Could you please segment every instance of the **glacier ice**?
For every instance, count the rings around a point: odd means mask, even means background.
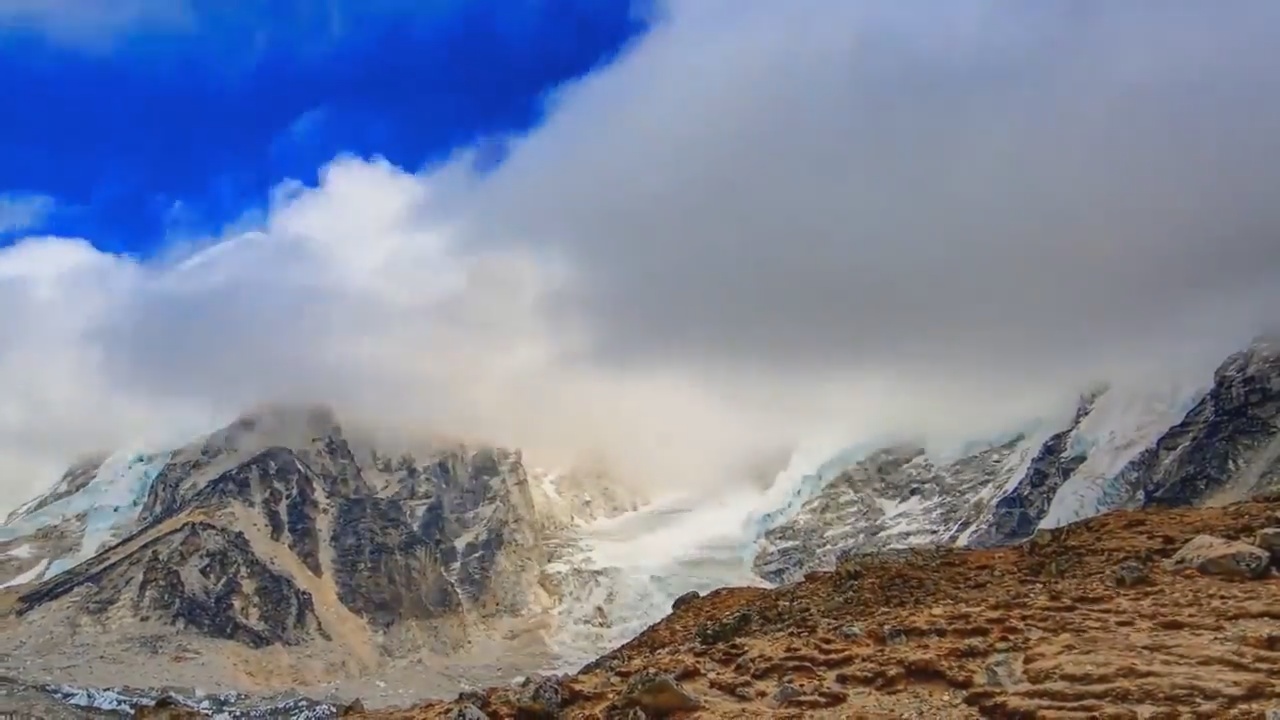
[[[1180,422],[1211,387],[1212,379],[1210,375],[1197,381],[1193,378],[1171,383],[1159,391],[1148,388],[1111,387],[1100,395],[1072,433],[1068,446],[1086,458],[1069,478],[1059,487],[1038,527],[1046,529],[1058,527],[1098,514],[1123,507],[1131,500],[1136,489],[1125,484],[1123,471],[1140,453],[1149,448],[1173,426]]]
[[[114,453],[99,467],[94,476],[84,488],[35,511],[16,518],[0,529],[0,541],[30,534],[35,531],[83,515],[84,527],[80,547],[73,556],[58,559],[50,564],[41,579],[48,579],[90,558],[112,539],[120,527],[134,522],[149,492],[152,483],[169,460],[169,453],[145,454],[136,450]]]

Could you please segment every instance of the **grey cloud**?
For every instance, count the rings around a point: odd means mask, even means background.
[[[1249,337],[1280,305],[1280,206],[1273,197],[1280,175],[1280,11],[1275,3],[997,3],[968,0],[925,11],[903,3],[798,1],[672,6],[671,20],[616,67],[563,92],[551,123],[526,140],[480,198],[477,237],[539,244],[572,260],[578,272],[561,309],[593,327],[600,356],[614,362],[741,364],[832,372],[890,366],[915,372],[1082,373],[1203,345],[1209,355]]]

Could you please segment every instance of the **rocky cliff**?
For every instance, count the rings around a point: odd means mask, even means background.
[[[53,642],[85,647],[96,642],[171,656],[182,648],[234,657],[226,643],[251,651],[298,648],[297,657],[330,665],[308,674],[315,679],[375,668],[388,657],[426,650],[448,654],[506,622],[534,619],[557,601],[542,586],[555,536],[583,510],[571,502],[551,503],[546,488],[535,489],[518,451],[444,443],[393,452],[365,438],[350,435],[325,408],[274,407],[255,412],[186,446],[158,454],[128,454],[76,465],[50,493],[14,513],[0,538],[9,588],[5,641],[0,653],[27,657]]]

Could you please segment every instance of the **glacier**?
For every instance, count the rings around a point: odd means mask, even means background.
[[[135,449],[113,453],[104,461],[84,488],[32,512],[11,515],[10,521],[0,528],[0,542],[28,535],[44,527],[56,525],[83,516],[83,534],[77,553],[47,563],[41,573],[23,582],[49,579],[92,557],[119,534],[122,528],[131,527],[136,520],[153,482],[168,462],[170,453],[149,454]],[[50,492],[57,493],[65,479],[60,481]],[[35,506],[33,501],[23,505],[28,508]]]
[[[1124,507],[1132,500],[1138,489],[1125,484],[1124,471],[1143,451],[1151,447],[1172,427],[1182,421],[1212,386],[1212,376],[1199,379],[1189,378],[1174,382],[1159,390],[1111,387],[1096,398],[1090,410],[1075,427],[1069,440],[1070,451],[1085,459],[1052,497],[1048,510],[1037,527],[1044,529],[1060,527],[1095,515]]]

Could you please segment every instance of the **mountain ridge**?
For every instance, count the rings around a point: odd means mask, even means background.
[[[411,450],[377,444],[345,428],[331,409],[318,406],[266,407],[174,450],[89,458],[71,467],[49,493],[9,515],[0,542],[0,619],[9,629],[0,658],[53,657],[32,666],[42,677],[102,686],[122,684],[107,668],[111,662],[168,658],[154,684],[195,686],[214,678],[220,688],[254,691],[294,687],[327,694],[337,685],[376,704],[415,699],[368,687],[375,677],[425,695],[552,670],[620,644],[667,614],[672,601],[688,591],[740,584],[748,574],[764,585],[792,583],[860,556],[920,546],[1002,547],[1110,510],[1220,504],[1280,486],[1280,344],[1261,341],[1228,357],[1204,383],[1143,395],[1104,385],[1081,395],[1075,413],[1058,426],[1043,424],[940,456],[912,443],[850,447],[811,471],[797,465],[726,511],[657,503],[629,494],[598,471],[550,473],[528,468],[519,450],[445,442]],[[103,659],[69,676],[72,655]]]

